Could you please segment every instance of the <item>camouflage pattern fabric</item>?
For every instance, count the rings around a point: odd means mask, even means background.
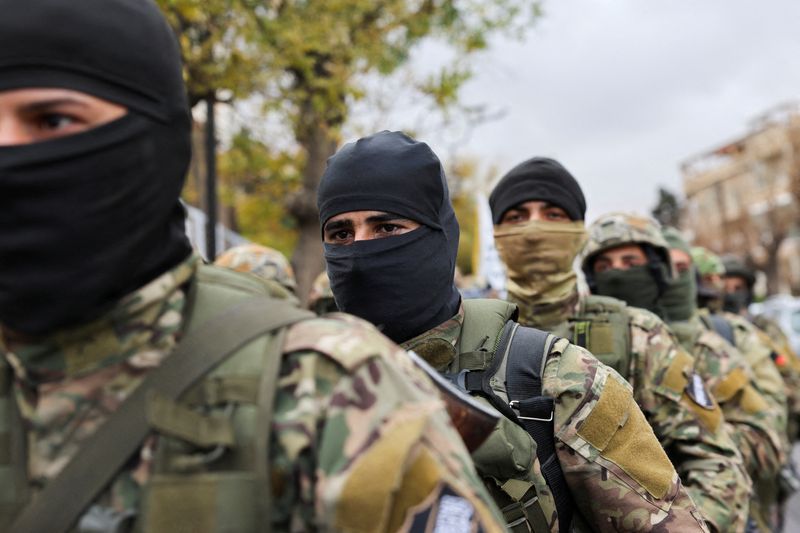
[[[693,373],[694,359],[682,349],[665,324],[654,314],[638,308],[625,307],[629,316],[631,348],[631,368],[629,373],[635,399],[676,468],[688,492],[714,531],[736,531],[744,528],[751,484],[736,446],[722,423],[723,417],[718,407],[707,409],[697,404],[684,390]],[[579,303],[569,317],[569,321],[580,321],[586,319],[581,311],[585,298],[579,298]],[[554,331],[567,331],[567,321],[551,326]],[[719,420],[714,428],[709,426],[715,419]],[[664,382],[672,375],[677,381]]]
[[[316,319],[297,324],[286,332],[272,424],[274,442],[268,447],[273,468],[274,529],[284,531],[386,531],[407,528],[412,519],[443,531],[447,522],[462,531],[502,531],[501,521],[457,433],[452,427],[433,384],[402,351],[365,322],[342,314],[333,319]],[[35,488],[57,474],[87,437],[111,415],[150,370],[160,364],[180,339],[184,317],[190,312],[184,290],[195,275],[200,259],[193,257],[121,301],[107,316],[87,326],[34,342],[6,335],[0,350],[15,370],[17,395],[30,441],[29,475]],[[159,438],[155,433],[95,503],[112,513],[137,513],[157,461]]]
[[[251,243],[234,247],[229,249],[217,257],[214,264],[241,272],[251,273],[264,279],[276,281],[294,294],[296,287],[296,279],[291,265],[285,256],[277,250],[264,246]]]
[[[753,370],[755,385],[770,405],[770,409],[775,413],[772,422],[774,428],[782,437],[782,449],[785,454],[789,448],[787,435],[787,400],[783,378],[772,360],[773,348],[768,339],[764,339],[757,328],[742,316],[726,312],[721,314],[733,327],[735,344]],[[755,496],[751,504],[751,513],[763,530],[772,530],[778,522],[778,480],[765,472],[754,480]],[[781,462],[785,462],[785,455],[783,455]],[[700,313],[708,313],[705,309]]]
[[[769,339],[774,343],[777,349],[778,356],[775,361],[776,365],[784,380],[788,406],[787,432],[790,442],[800,439],[800,359],[791,346],[790,341],[777,322],[763,315],[753,317],[753,324],[764,332]]]
[[[751,368],[740,352],[715,332],[705,328],[698,315],[687,321],[670,323],[670,328],[676,332],[684,347],[696,357],[695,371],[703,377],[710,390],[722,408],[726,424],[730,426],[730,432],[742,455],[751,477],[777,475],[785,459],[784,439],[775,423],[782,416],[773,403],[767,401],[758,388]]]
[[[557,455],[581,517],[588,526],[587,531],[707,531],[701,516],[633,399],[630,386],[614,371],[601,363],[587,351],[560,338],[553,346],[546,360],[542,381],[543,393],[555,399],[555,433]],[[445,371],[456,357],[464,319],[463,305],[457,316],[407,342],[404,346],[417,346],[427,341],[435,341],[440,350],[425,353],[425,358],[440,371]],[[517,479],[533,479],[552,532],[558,531],[555,507],[550,492],[541,476],[541,465],[534,455],[533,464],[517,475]],[[476,465],[490,485],[496,481],[485,473],[492,465],[483,463],[476,456]],[[608,421],[607,416],[623,418]]]
[[[693,263],[701,276],[705,276],[714,274],[721,275],[725,274],[725,267],[720,257],[704,247],[692,247],[690,253]]]
[[[615,212],[604,215],[593,222],[588,229],[589,237],[585,246],[580,255],[582,268],[586,269],[589,262],[601,251],[628,244],[649,244],[662,258],[670,270],[669,246],[663,236],[658,222],[651,218],[628,213]]]
[[[338,311],[338,309],[330,285],[330,281],[326,271],[322,271],[315,279],[310,290],[308,300],[308,308],[319,315],[323,315],[329,313]]]
[[[632,366],[629,376],[636,400],[645,414],[661,444],[671,458],[689,493],[714,530],[722,532],[742,530],[746,521],[751,483],[744,467],[742,458],[724,424],[724,418],[717,404],[708,406],[690,393],[695,365],[693,358],[679,344],[662,320],[654,314],[639,308],[627,307],[630,315]]]

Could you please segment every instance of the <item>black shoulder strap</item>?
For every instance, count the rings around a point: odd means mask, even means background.
[[[563,533],[569,531],[574,507],[570,491],[565,479],[555,450],[554,427],[554,402],[553,398],[542,395],[542,375],[544,364],[556,337],[538,329],[518,326],[511,335],[506,366],[506,385],[510,406],[518,412],[517,417],[522,425],[537,443],[537,454],[545,480],[552,491],[558,515],[559,531]]]
[[[150,431],[145,408],[148,396],[155,392],[175,401],[190,386],[229,356],[253,340],[267,333],[314,316],[312,313],[292,307],[285,302],[259,297],[246,300],[227,309],[217,316],[210,319],[186,337],[160,367],[154,370],[106,422],[84,443],[71,461],[18,516],[10,530],[15,533],[66,532],[137,449]]]
[[[730,322],[720,315],[713,314],[709,314],[702,317],[707,327],[720,335],[730,344],[735,347],[736,345],[735,337],[733,327]]]

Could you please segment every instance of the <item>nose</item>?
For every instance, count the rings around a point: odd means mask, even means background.
[[[31,143],[33,140],[27,129],[15,116],[4,116],[0,110],[0,146],[11,146]]]

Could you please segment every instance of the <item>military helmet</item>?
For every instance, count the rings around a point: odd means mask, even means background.
[[[691,248],[691,252],[692,260],[699,274],[702,276],[717,274],[721,275],[725,273],[725,267],[720,257],[704,247],[695,246]]]
[[[253,243],[234,247],[219,255],[215,261],[215,265],[232,269],[241,272],[251,273],[265,279],[277,282],[287,289],[293,292],[296,290],[296,282],[293,270],[287,258],[280,251],[264,246]]]
[[[721,259],[725,271],[724,276],[739,277],[744,279],[750,289],[755,283],[755,276],[753,271],[739,257],[729,254],[725,254]]]
[[[663,227],[662,234],[670,249],[675,249],[680,250],[691,256],[690,247],[680,231],[676,228],[672,227]]]
[[[586,245],[581,253],[581,266],[584,271],[590,270],[594,259],[599,253],[609,249],[628,244],[641,244],[648,245],[659,257],[669,271],[671,271],[669,250],[669,246],[661,233],[661,226],[656,220],[651,218],[629,213],[616,212],[604,215],[597,219],[588,229],[589,238]]]
[[[309,294],[308,303],[308,308],[320,315],[337,311],[337,307],[335,301],[328,276],[326,271],[322,271],[315,279]]]

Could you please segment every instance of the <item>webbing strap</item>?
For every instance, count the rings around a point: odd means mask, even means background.
[[[701,317],[708,328],[713,330],[725,339],[730,344],[735,347],[736,345],[733,327],[730,322],[721,316],[713,314],[709,314]]]
[[[44,489],[21,513],[11,527],[12,533],[66,532],[110,481],[112,477],[138,448],[151,429],[146,418],[145,405],[151,391],[175,400],[190,386],[229,356],[259,336],[314,316],[312,313],[292,307],[285,302],[259,297],[246,300],[229,308],[202,324],[182,341],[172,354],[163,361],[100,428],[85,443],[57,477],[50,481]],[[270,529],[270,520],[264,516],[264,530]]]
[[[542,395],[542,381],[541,377],[544,363],[555,338],[546,332],[532,328],[518,327],[511,336],[507,359],[506,378],[507,393],[512,407],[517,408],[519,421],[537,443],[537,456],[540,462],[542,473],[553,494],[558,515],[559,531],[565,533],[570,530],[574,504],[555,451],[553,412],[554,406],[554,399]]]

